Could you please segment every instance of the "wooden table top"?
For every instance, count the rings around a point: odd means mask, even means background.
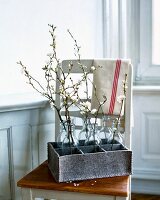
[[[41,189],[50,190],[64,191],[73,192],[87,193],[94,194],[107,195],[122,196],[127,197],[129,192],[129,176],[124,176],[108,178],[102,178],[89,180],[81,181],[76,181],[65,183],[56,183],[48,167],[47,161],[46,161],[40,165],[35,169],[18,181],[17,184],[18,187],[29,188]]]

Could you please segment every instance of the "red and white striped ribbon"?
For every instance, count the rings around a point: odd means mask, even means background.
[[[109,113],[110,115],[113,114],[115,104],[116,98],[117,89],[118,85],[118,81],[120,72],[121,64],[121,60],[117,60],[116,62],[116,66],[114,74],[113,84],[112,87],[112,91],[110,103],[108,115]]]

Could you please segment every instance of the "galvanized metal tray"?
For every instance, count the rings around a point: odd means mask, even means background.
[[[56,142],[48,142],[48,166],[52,174],[57,182],[63,182],[89,179],[109,177],[118,176],[123,176],[132,174],[132,151],[128,150],[126,147],[119,143],[115,144],[104,144],[100,146],[94,145],[75,147],[67,147],[62,150]]]

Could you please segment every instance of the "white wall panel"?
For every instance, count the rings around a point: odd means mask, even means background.
[[[13,155],[14,161],[13,165],[14,169],[15,187],[18,180],[32,169],[32,157],[31,134],[31,126],[26,124],[27,125],[16,125],[18,126],[12,127],[12,132],[13,150]],[[20,189],[15,189],[15,198],[18,199],[20,195]]]
[[[11,108],[10,107],[11,111],[7,110],[6,112],[0,110],[0,172],[0,200],[21,200],[21,193],[20,188],[17,188],[17,181],[43,161],[47,159],[47,141],[54,141],[54,113],[47,104],[41,103],[40,102],[36,105],[32,106],[34,105],[29,104],[27,109],[27,105],[20,107],[19,106]]]
[[[55,135],[55,125],[53,124],[46,124],[44,125],[40,125],[39,128],[38,142],[39,146],[38,153],[39,151],[39,163],[42,163],[44,160],[45,157],[47,160],[47,143],[50,142],[54,141]]]
[[[146,159],[150,160],[150,161],[158,159],[160,164],[160,145],[158,141],[159,141],[160,137],[160,113],[151,112],[149,113],[144,113],[143,116],[144,125],[143,129],[142,136],[144,139],[144,143],[148,144],[147,145],[143,145],[142,143],[142,150],[143,158]]]
[[[160,194],[159,188],[160,184],[160,147],[159,143],[160,139],[160,99],[159,90],[154,90],[151,88],[146,89],[142,87],[140,91],[135,89],[134,94],[133,104],[134,108],[134,124],[132,140],[133,158],[133,166],[132,191],[136,192]],[[151,190],[152,187],[155,190]]]
[[[11,181],[10,164],[12,164],[8,161],[10,160],[9,149],[10,143],[8,130],[7,128],[5,129],[1,129],[0,132],[0,200],[7,200],[11,199],[11,190],[10,185]]]

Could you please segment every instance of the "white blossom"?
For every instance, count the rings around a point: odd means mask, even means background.
[[[64,84],[66,82],[62,79],[60,80],[61,84]]]
[[[71,69],[73,65],[74,64],[70,63],[68,65],[69,70],[71,70]]]
[[[127,80],[122,80],[123,85],[124,84],[127,84]]]
[[[122,103],[122,101],[126,98],[125,95],[119,95],[117,98],[117,102]]]
[[[128,86],[124,84],[123,87],[125,90],[126,88],[127,90]]]
[[[50,106],[53,110],[55,108],[55,104],[51,101],[50,102]]]
[[[95,66],[91,66],[91,70],[94,71],[96,70],[96,67]]]
[[[58,68],[56,66],[54,70],[56,72],[58,72]]]
[[[80,114],[84,115],[85,113],[85,111],[81,111]]]
[[[82,102],[81,105],[89,110],[90,110],[91,106],[91,103],[88,101],[84,102]]]
[[[72,102],[76,103],[77,102],[78,102],[77,96],[73,95],[71,98]]]
[[[96,114],[97,113],[97,109],[92,109],[91,112],[91,114]]]

